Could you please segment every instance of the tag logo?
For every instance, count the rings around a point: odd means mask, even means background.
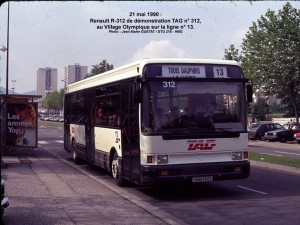
[[[188,147],[188,151],[203,150],[212,150],[216,145],[216,144],[215,140],[189,140],[188,142],[187,140]]]

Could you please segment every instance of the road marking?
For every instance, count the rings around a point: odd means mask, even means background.
[[[252,189],[242,186],[237,186],[237,187],[251,191],[265,195],[267,194],[267,193],[256,190]]]
[[[282,157],[282,155],[275,154],[267,153],[259,153],[262,154],[266,155],[277,156]]]
[[[49,142],[45,141],[38,141],[39,144],[51,144]],[[63,144],[65,142],[62,140],[55,140],[55,142]]]
[[[300,154],[294,153],[285,152],[281,151],[276,151],[274,152],[286,154],[296,155],[300,156]]]

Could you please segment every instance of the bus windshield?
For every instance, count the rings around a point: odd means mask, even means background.
[[[189,81],[167,80],[162,81],[154,80],[143,83],[142,123],[142,132],[146,135],[165,134],[177,132],[175,134],[192,134],[212,132],[246,132],[244,92],[242,82],[233,82],[227,81],[221,82]]]

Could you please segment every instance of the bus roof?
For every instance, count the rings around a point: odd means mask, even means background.
[[[226,65],[230,65],[239,66],[238,62],[231,60],[223,60],[207,59],[185,58],[152,58],[148,59],[143,59],[114,69],[94,76],[87,78],[71,84],[66,87],[65,93],[69,93],[90,88],[103,84],[114,82],[118,80],[132,78],[140,75],[141,76],[144,66],[148,64],[181,64],[179,63],[186,64],[209,64]]]

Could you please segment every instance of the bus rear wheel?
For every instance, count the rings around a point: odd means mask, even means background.
[[[118,186],[123,186],[124,182],[123,181],[122,175],[121,168],[118,158],[118,156],[117,152],[115,152],[112,160],[111,167],[111,172],[112,176],[115,181],[115,182],[117,185]]]

